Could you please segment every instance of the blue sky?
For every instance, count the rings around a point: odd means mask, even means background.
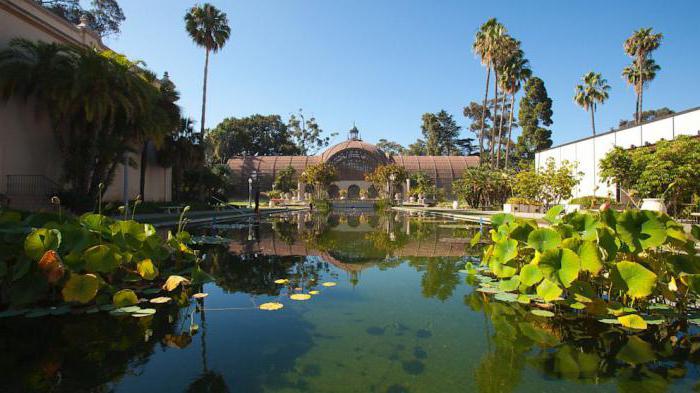
[[[700,105],[700,51],[698,21],[700,1],[527,1],[309,0],[211,0],[213,4],[228,14],[233,34],[223,50],[211,58],[206,127],[213,127],[225,117],[275,113],[286,118],[298,109],[315,116],[324,130],[341,132],[336,141],[342,139],[355,121],[364,139],[373,143],[382,137],[407,145],[420,136],[421,114],[446,109],[463,127],[468,124],[461,111],[468,102],[482,100],[486,73],[470,49],[475,31],[489,17],[497,17],[521,43],[535,74],[543,79],[554,102],[553,140],[556,144],[590,135],[590,116],[572,102],[574,87],[583,73],[592,70],[602,73],[612,87],[609,101],[596,112],[598,131],[609,130],[622,118],[630,118],[635,107],[634,94],[620,76],[621,69],[631,61],[621,48],[626,37],[637,28],[650,26],[665,35],[663,46],[653,55],[662,69],[645,93],[645,109],[667,106],[677,111]],[[120,0],[126,16],[121,35],[105,40],[111,48],[145,62],[155,72],[168,71],[182,94],[181,104],[185,114],[199,121],[204,50],[194,45],[184,30],[183,15],[194,2],[178,0]]]

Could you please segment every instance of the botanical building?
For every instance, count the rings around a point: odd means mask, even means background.
[[[290,166],[294,168],[298,177],[308,167],[322,162],[331,164],[337,168],[338,179],[329,189],[330,197],[337,197],[341,190],[347,190],[347,196],[351,199],[359,198],[360,190],[367,190],[370,198],[376,197],[377,193],[371,183],[365,181],[365,175],[372,172],[380,165],[394,164],[404,167],[409,174],[421,172],[430,177],[438,188],[442,188],[449,195],[453,180],[458,179],[467,167],[478,165],[479,157],[473,156],[390,156],[374,145],[360,140],[358,128],[352,127],[347,140],[330,147],[321,154],[313,156],[241,156],[229,158],[228,165],[239,180],[241,194],[245,193],[249,178],[257,175],[262,190],[271,189],[276,173]],[[303,185],[306,192],[311,192],[314,188],[310,185]],[[408,185],[403,185],[397,192],[403,193]]]

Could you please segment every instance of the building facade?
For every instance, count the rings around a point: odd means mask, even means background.
[[[11,98],[6,102],[0,102],[0,194],[7,196],[13,208],[35,210],[46,208],[48,204],[48,195],[60,188],[62,163],[62,155],[57,146],[47,112],[37,108],[34,102],[20,98]],[[93,47],[102,50],[108,49],[101,41],[99,36],[83,26],[75,26],[31,0],[0,0],[0,49],[6,48],[11,40],[15,38]],[[156,201],[169,201],[171,197],[171,169],[158,165],[153,153],[149,154],[146,175],[145,199]],[[139,178],[141,170],[137,167],[128,167],[125,181],[124,166],[118,165],[113,182],[107,189],[103,199],[119,201],[126,195],[131,200],[140,193]],[[140,157],[134,156],[131,160],[140,165]]]
[[[695,136],[700,135],[700,108],[693,108],[659,119],[650,122],[614,130],[547,149],[536,154],[535,163],[538,169],[546,165],[547,160],[552,159],[558,166],[563,161],[576,162],[583,175],[580,184],[573,190],[573,197],[592,196],[606,196],[611,195],[617,199],[621,198],[615,184],[608,184],[601,179],[599,163],[604,156],[616,146],[626,149],[654,144],[661,140],[671,140],[680,135],[686,135]]]
[[[338,196],[341,190],[346,190],[348,199],[358,199],[361,190],[366,190],[370,198],[375,198],[379,193],[370,182],[365,181],[365,176],[381,165],[395,164],[404,167],[410,175],[421,172],[430,177],[435,185],[450,195],[452,182],[460,177],[466,168],[479,165],[479,157],[473,156],[390,156],[374,145],[360,140],[357,128],[353,127],[347,140],[330,147],[321,154],[313,156],[241,156],[229,158],[228,165],[240,185],[238,193],[245,194],[249,178],[257,177],[261,190],[270,190],[278,172],[290,166],[295,169],[297,178],[309,166],[321,163],[331,164],[337,169],[338,179],[328,188],[329,196],[333,198]],[[298,191],[301,195],[313,192],[313,186],[299,183]],[[410,184],[403,185],[396,191],[406,197],[409,192]]]

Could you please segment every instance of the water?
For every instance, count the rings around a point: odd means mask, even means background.
[[[632,336],[610,326],[587,320],[534,318],[523,305],[495,302],[474,290],[461,270],[466,262],[479,254],[479,247],[469,248],[468,241],[476,228],[466,228],[466,224],[432,218],[352,213],[326,217],[304,214],[292,215],[255,225],[218,230],[203,228],[199,232],[232,238],[231,244],[202,247],[206,257],[205,268],[217,279],[202,290],[210,295],[197,305],[164,308],[151,318],[112,317],[106,314],[31,319],[21,318],[0,320],[0,392],[452,392],[684,392],[698,390],[700,339],[697,329],[686,326],[673,326]],[[288,294],[312,291],[321,291],[306,302],[290,300]],[[285,304],[280,311],[260,311],[256,306],[273,301]],[[287,285],[274,284],[275,279],[290,279]],[[337,282],[335,287],[322,287],[323,282]]]

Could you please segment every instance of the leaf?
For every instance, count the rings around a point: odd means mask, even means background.
[[[568,288],[574,280],[578,278],[580,267],[580,259],[576,253],[568,249],[556,249],[545,252],[541,257],[538,265],[544,276],[548,279],[552,281],[558,280],[564,287]]]
[[[640,330],[645,330],[647,327],[647,322],[637,314],[630,314],[628,315],[620,316],[617,318],[621,325],[628,328]]]
[[[580,233],[583,240],[597,240],[597,227],[599,223],[598,219],[591,214],[587,213],[576,212],[567,222],[571,224],[575,229],[576,231]]]
[[[278,279],[273,282],[276,284],[285,284],[289,283],[289,280],[287,279]]]
[[[508,280],[501,280],[499,283],[499,289],[506,292],[514,291],[518,288],[520,284],[520,280],[518,276],[515,276]]]
[[[552,317],[555,315],[553,312],[546,310],[536,309],[532,309],[530,312],[534,315],[547,318]]]
[[[624,283],[628,294],[634,298],[643,298],[649,296],[655,287],[657,275],[647,269],[637,262],[623,261],[616,264],[616,270]]]
[[[178,286],[183,285],[189,285],[190,283],[191,282],[187,279],[183,277],[176,275],[172,275],[170,276],[169,276],[162,288],[167,291],[171,291],[175,290]]]
[[[149,281],[154,279],[158,276],[159,272],[157,267],[153,263],[151,259],[145,259],[137,263],[137,271],[141,277]]]
[[[114,248],[106,245],[97,245],[87,249],[82,255],[86,262],[86,270],[91,272],[110,273],[114,271],[118,267],[119,267],[122,261],[122,256],[118,254]]]
[[[336,283],[334,282],[325,282],[321,284],[325,287],[332,287],[336,286]]]
[[[191,296],[195,299],[203,299],[209,296],[208,295],[207,293],[196,293]]]
[[[537,265],[531,263],[522,267],[520,274],[520,279],[521,283],[527,286],[531,286],[541,281],[543,277],[542,273]]]
[[[307,294],[292,294],[289,299],[301,301],[310,299],[311,297],[311,295]]]
[[[558,232],[548,228],[541,228],[531,232],[528,237],[528,245],[536,250],[541,253],[546,251],[550,249],[556,248],[561,242],[561,237]]]
[[[564,291],[555,283],[547,279],[545,279],[537,286],[536,290],[537,294],[541,297],[547,302],[557,299]]]
[[[691,230],[691,234],[696,240],[700,241],[700,226],[698,225],[692,225]]]
[[[259,309],[262,310],[269,311],[273,311],[278,310],[283,308],[283,304],[282,303],[274,302],[267,302],[269,303],[264,303],[259,306]]]
[[[658,218],[655,212],[647,211],[637,211],[629,210],[620,214],[617,219],[616,228],[619,237],[629,247],[632,252],[636,252],[645,249],[654,248],[663,244],[666,240],[667,236],[666,227]]]
[[[475,245],[479,243],[482,234],[481,231],[477,231],[473,236],[470,241],[470,246],[474,247]]]
[[[515,222],[515,218],[516,217],[511,214],[505,213],[499,213],[492,216],[491,217],[491,222],[492,226],[497,227],[498,227],[504,224],[508,224],[514,222]]]
[[[173,299],[169,297],[157,297],[149,300],[150,303],[155,304],[162,304],[169,303]]]
[[[560,222],[562,220],[558,217],[564,210],[564,206],[562,205],[556,205],[549,209],[543,218],[546,221],[552,224],[556,224]]]
[[[113,294],[112,302],[115,307],[123,307],[130,306],[134,305],[138,303],[138,298],[133,290],[127,289],[123,289]]]
[[[513,239],[504,239],[499,241],[494,244],[493,258],[500,263],[505,263],[516,257],[518,253],[517,245],[518,245],[517,241]]]
[[[637,336],[630,336],[626,344],[618,353],[616,357],[620,360],[635,365],[655,361],[657,358],[651,345]]]
[[[313,290],[309,291],[309,294],[312,295],[316,295],[320,294],[320,291],[316,290]]]
[[[93,274],[88,274],[82,275],[76,274],[72,274],[62,290],[64,301],[69,302],[77,302],[85,304],[93,300],[97,294],[99,283],[97,277]]]
[[[516,302],[518,298],[518,295],[513,293],[503,292],[499,292],[494,295],[494,299],[505,302]]]
[[[616,256],[620,246],[619,241],[615,236],[614,231],[610,228],[606,227],[598,230],[598,245],[605,251],[604,260],[609,262],[614,260]]]
[[[24,244],[24,248],[26,255],[30,257],[32,260],[37,261],[43,256],[46,251],[50,250],[57,251],[61,244],[61,233],[56,229],[51,229],[42,228],[32,231],[26,238]]]
[[[593,241],[586,241],[581,244],[578,253],[580,258],[581,266],[582,270],[590,272],[593,276],[597,276],[600,271],[603,267],[601,259],[598,248]]]

